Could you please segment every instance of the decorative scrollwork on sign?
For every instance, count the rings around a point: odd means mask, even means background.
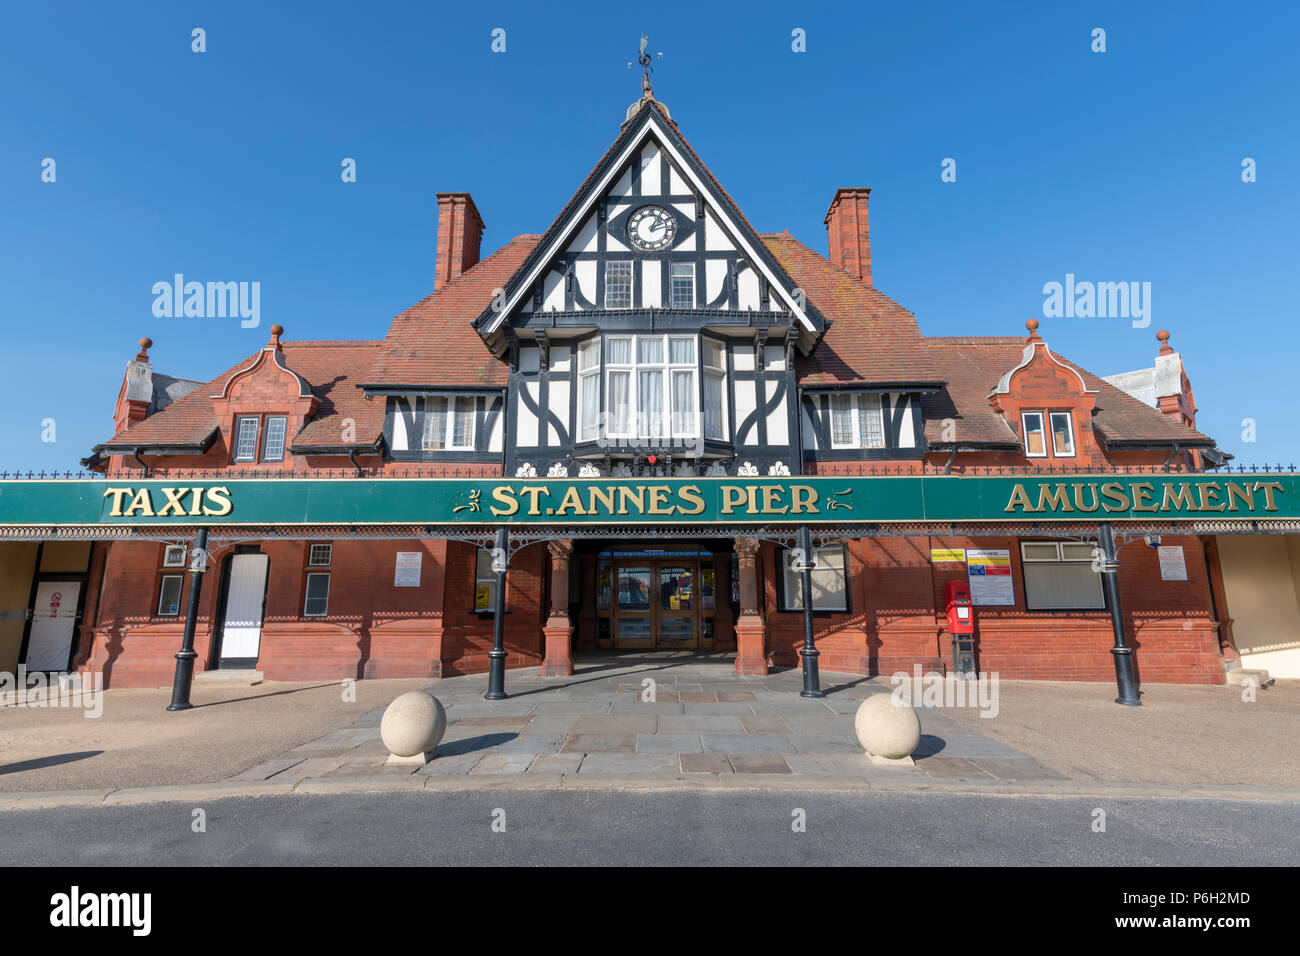
[[[847,500],[842,500],[840,496],[851,495],[851,489],[846,489],[836,493],[827,500],[827,510],[836,510],[841,508],[849,510],[853,510],[851,505]]]
[[[768,471],[768,475],[773,476],[790,476],[790,469],[784,462],[776,462],[769,467]]]
[[[547,478],[563,478],[568,477],[568,469],[563,463],[559,462],[552,463],[547,472]]]
[[[757,466],[750,461],[746,460],[737,468],[736,472],[737,476],[748,477],[757,476],[759,473]]]
[[[585,462],[580,465],[578,477],[583,478],[597,478],[601,477],[601,472],[599,467],[589,462]]]
[[[530,463],[526,462],[518,467],[516,471],[516,477],[521,478],[533,478],[537,477],[536,468]]]
[[[472,489],[468,494],[468,499],[467,503],[458,505],[452,509],[452,513],[457,513],[463,510],[467,510],[471,512],[480,512],[481,489]]]

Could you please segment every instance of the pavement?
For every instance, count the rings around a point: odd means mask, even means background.
[[[75,866],[98,865],[315,865],[429,866],[560,865],[643,866],[751,865],[1202,866],[1285,866],[1295,862],[1300,806],[1289,804],[1210,801],[1055,798],[972,794],[733,790],[651,792],[599,790],[512,790],[488,789],[249,798],[100,807],[66,807],[0,815],[0,840],[7,865]],[[1055,905],[1072,932],[1085,925],[1075,896],[1065,895]],[[1240,889],[1237,876],[1192,889]],[[1091,916],[1114,916],[1114,903]],[[155,905],[159,918],[174,907]]]
[[[681,789],[868,790],[1135,797],[1300,801],[1300,682],[1280,682],[1246,703],[1239,688],[1147,685],[1142,709],[1115,705],[1113,688],[1104,684],[1000,682],[997,697],[982,708],[926,699],[918,710],[923,736],[912,767],[871,764],[856,739],[852,718],[864,698],[892,691],[888,679],[822,672],[823,699],[801,698],[802,674],[794,668],[755,678],[738,678],[723,655],[652,653],[581,656],[571,678],[542,678],[537,668],[508,671],[506,701],[484,701],[485,675],[419,680],[243,686],[195,684],[195,710],[166,714],[167,689],[107,691],[102,718],[88,721],[73,710],[0,708],[0,809],[304,793],[425,790]],[[390,766],[378,731],[383,709],[395,695],[426,688],[446,706],[449,729],[429,764]]]

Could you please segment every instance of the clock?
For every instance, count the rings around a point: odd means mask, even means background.
[[[647,205],[635,211],[628,221],[627,230],[630,242],[636,248],[645,251],[655,251],[670,248],[677,230],[676,218],[667,210],[657,205]]]

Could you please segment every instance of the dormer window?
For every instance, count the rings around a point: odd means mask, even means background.
[[[473,451],[475,442],[474,412],[475,398],[468,396],[454,396],[441,395],[425,397],[424,402],[424,422],[422,445],[423,450],[448,451]]]
[[[1050,445],[1052,457],[1065,458],[1075,457],[1075,447],[1071,413],[1064,411],[1024,411],[1022,415],[1022,425],[1026,457],[1049,457],[1048,429],[1050,426]]]
[[[836,394],[831,396],[831,431],[832,447],[838,449],[877,449],[886,447],[882,397],[878,394]]]
[[[238,462],[280,462],[284,460],[287,435],[287,416],[266,416],[263,422],[262,416],[252,415],[237,417],[233,461]],[[259,433],[261,437],[261,457],[258,456]]]

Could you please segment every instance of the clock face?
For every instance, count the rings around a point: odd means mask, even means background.
[[[628,237],[634,247],[648,251],[655,251],[669,248],[674,238],[677,226],[675,217],[665,209],[659,206],[650,205],[638,209],[628,220]]]

